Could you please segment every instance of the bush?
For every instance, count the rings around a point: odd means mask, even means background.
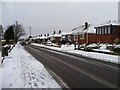
[[[115,44],[120,44],[120,39],[117,38],[114,40]]]
[[[86,48],[93,49],[98,49],[99,47],[97,44],[93,43],[94,44],[90,44],[86,46]]]
[[[120,53],[120,44],[116,45],[115,45],[113,49],[113,52]]]
[[[120,53],[120,48],[115,48],[114,47],[113,52],[118,53]]]
[[[80,46],[79,44],[79,49],[84,48],[85,48],[86,45],[85,44],[81,44]]]

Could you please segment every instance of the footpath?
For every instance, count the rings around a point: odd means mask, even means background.
[[[9,54],[10,55],[6,56],[2,64],[0,64],[0,89],[5,88],[61,88],[57,82],[55,80],[48,72],[43,65],[32,56],[26,51],[25,51],[23,46],[22,46],[18,43]]]

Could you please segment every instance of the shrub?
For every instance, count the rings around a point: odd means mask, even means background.
[[[120,53],[120,44],[116,45],[115,45],[113,49],[114,52],[119,53]]]
[[[115,44],[120,44],[120,39],[117,38],[114,40]]]

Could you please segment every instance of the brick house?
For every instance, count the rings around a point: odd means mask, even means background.
[[[48,38],[48,40],[52,42],[53,43],[57,44],[58,46],[60,43],[60,42],[62,35],[60,34],[52,34],[54,35],[50,35]]]
[[[46,36],[42,36],[38,38],[42,44],[46,44],[48,40],[48,37]]]
[[[46,44],[48,40],[48,37],[46,36],[41,35],[37,36],[33,36],[32,41],[39,44]]]
[[[66,40],[72,44],[73,42],[74,44],[74,34],[73,36],[72,32],[62,32],[61,35],[62,35],[62,39],[65,40]]]
[[[81,44],[89,43],[87,44],[92,43],[94,43],[96,40],[96,33],[95,29],[93,25],[89,24],[88,27],[88,29],[85,29],[85,25],[83,25],[79,27],[72,31],[72,33],[74,36],[74,41],[78,44],[80,45]]]
[[[108,21],[107,23],[100,25],[97,27],[95,27],[96,31],[96,38],[95,42],[98,43],[114,43],[115,40],[118,39],[120,40],[120,23],[119,25],[117,21],[110,21],[112,20]]]

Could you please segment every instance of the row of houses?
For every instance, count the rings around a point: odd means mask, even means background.
[[[57,34],[53,33],[55,34],[49,35],[50,34],[42,36],[43,35],[41,35],[37,37],[34,37],[31,39],[36,40],[36,42],[43,43],[47,43],[49,41],[53,43],[55,43],[59,45],[59,43],[60,45],[62,41],[65,41],[71,43],[75,43],[80,45],[81,44],[99,43],[111,43],[109,44],[115,43],[115,40],[120,40],[120,25],[118,21],[111,21],[111,20],[103,24],[97,26],[91,25],[93,24],[86,23],[83,25],[82,25],[79,27],[73,29],[69,32],[65,32],[63,31]]]

